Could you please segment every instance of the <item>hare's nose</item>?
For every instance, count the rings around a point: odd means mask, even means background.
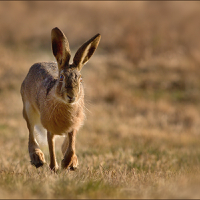
[[[69,98],[70,102],[74,102],[75,101],[75,97],[74,96],[72,97],[68,95],[66,96]]]

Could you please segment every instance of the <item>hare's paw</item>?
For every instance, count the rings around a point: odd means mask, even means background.
[[[68,168],[73,171],[77,169],[78,165],[78,159],[76,155],[77,154],[71,154],[73,155],[69,155],[64,158],[61,163],[62,169],[68,169]]]
[[[78,159],[76,155],[74,153],[73,159],[72,157],[73,161],[72,159],[72,163],[69,167],[71,168],[69,169],[73,171],[77,169],[78,165]]]
[[[37,168],[41,167],[42,166],[46,163],[45,158],[43,153],[40,149],[36,149],[35,151],[30,153],[31,163],[33,165]]]
[[[59,169],[59,167],[56,163],[55,165],[51,164],[50,163],[49,167],[53,172],[57,172]]]

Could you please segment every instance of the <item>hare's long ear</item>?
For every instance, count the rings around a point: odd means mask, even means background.
[[[51,33],[52,47],[53,53],[57,61],[59,70],[60,70],[64,67],[68,66],[69,65],[69,61],[71,56],[71,54],[68,41],[66,37],[63,32],[56,27],[57,28],[52,29]]]
[[[73,63],[78,70],[79,71],[81,70],[84,64],[88,61],[95,51],[98,46],[101,36],[100,34],[97,34],[81,46],[76,53],[73,60]]]

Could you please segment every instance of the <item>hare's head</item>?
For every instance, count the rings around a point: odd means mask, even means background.
[[[52,31],[51,35],[52,41],[52,47],[53,53],[57,61],[59,73],[57,88],[57,95],[58,95],[64,100],[68,103],[72,103],[76,102],[79,98],[83,89],[82,88],[82,81],[81,74],[80,72],[83,66],[90,58],[92,56],[98,45],[101,37],[99,33],[86,42],[79,48],[74,57],[73,62],[72,64],[69,64],[70,59],[71,55],[68,41],[64,33],[57,28],[53,28]]]

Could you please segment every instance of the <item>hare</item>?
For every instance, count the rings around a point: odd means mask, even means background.
[[[93,37],[81,46],[76,53],[73,59],[73,63],[69,64],[71,55],[68,41],[63,32],[57,28],[52,29],[51,34],[52,50],[57,62],[43,62],[32,65],[21,86],[21,93],[23,104],[23,116],[26,121],[29,132],[29,137],[28,148],[32,166],[33,165],[37,168],[46,163],[44,155],[39,146],[36,140],[34,133],[35,128],[39,125],[42,129],[47,131],[47,136],[50,158],[50,162],[49,166],[51,170],[56,171],[58,168],[55,152],[55,135],[64,135],[65,138],[61,148],[64,157],[61,163],[62,169],[69,169],[73,170],[77,168],[78,160],[75,151],[75,138],[77,132],[83,123],[84,117],[84,90],[80,71],[93,54],[98,46],[101,37],[99,33]]]

